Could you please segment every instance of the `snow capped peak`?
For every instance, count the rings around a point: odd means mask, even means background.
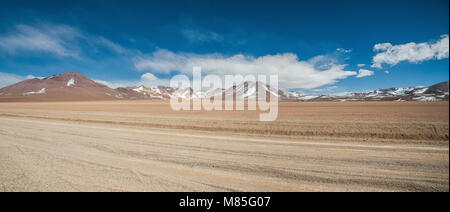
[[[75,80],[76,79],[72,78],[67,82],[67,87],[69,87],[73,85],[75,85]]]
[[[140,92],[144,91],[144,86],[142,85],[138,87],[131,90],[141,93]]]
[[[156,86],[152,86],[151,89],[153,91],[157,93],[157,94],[161,94],[161,93],[160,89]]]
[[[391,92],[391,94],[396,95],[402,95],[406,94],[411,91],[415,89],[411,87],[404,88],[400,87],[401,88],[395,88],[394,91]]]

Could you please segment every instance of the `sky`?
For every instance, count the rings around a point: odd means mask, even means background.
[[[202,66],[203,75],[212,74],[222,75],[229,74],[278,74],[279,87],[284,89],[295,88],[308,92],[335,93],[355,91],[366,91],[381,88],[430,85],[449,80],[449,0],[443,0],[376,0],[354,1],[350,0],[280,1],[184,1],[180,0],[158,1],[130,0],[126,1],[100,0],[82,1],[17,0],[2,2],[0,8],[0,87],[33,77],[42,77],[65,72],[79,72],[93,79],[113,87],[141,84],[148,85],[167,85],[171,77],[178,74],[192,75],[192,66]]]

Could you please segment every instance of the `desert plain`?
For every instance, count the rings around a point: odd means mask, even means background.
[[[449,191],[449,102],[280,102],[278,120],[271,122],[260,122],[258,118],[260,111],[172,111],[168,101],[147,100],[123,101],[49,102],[0,103],[0,191]]]

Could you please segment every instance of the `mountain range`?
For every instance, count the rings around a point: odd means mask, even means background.
[[[449,97],[449,83],[448,81],[425,87],[403,87],[382,89],[366,92],[355,92],[331,95],[332,94],[306,94],[294,91],[284,91],[270,87],[270,86],[260,82],[245,82],[227,89],[218,89],[210,91],[202,91],[194,92],[191,88],[181,89],[177,89],[165,86],[160,86],[146,87],[142,85],[127,87],[111,88],[95,81],[77,72],[70,72],[66,73],[53,75],[45,78],[35,78],[26,80],[0,89],[0,102],[52,101],[82,101],[105,100],[116,100],[125,99],[129,100],[148,99],[160,99],[165,100],[175,97],[183,99],[203,98],[209,99],[215,96],[221,96],[223,99],[232,94],[237,99],[244,99],[248,100],[263,99],[258,95],[259,91],[265,92],[267,100],[270,96],[277,98],[281,101],[448,101]]]

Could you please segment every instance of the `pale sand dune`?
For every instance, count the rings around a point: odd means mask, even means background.
[[[438,103],[310,103],[281,103],[279,121],[272,123],[260,123],[255,120],[255,113],[229,112],[171,112],[166,102],[146,101],[120,101],[116,102],[42,103],[14,103],[0,104],[0,191],[449,191],[448,102]],[[285,131],[277,131],[277,124],[282,124]],[[304,133],[315,129],[318,135]],[[265,129],[269,132],[257,135]],[[332,137],[333,131],[340,136]],[[398,130],[405,135],[399,137]],[[371,127],[375,133],[370,135]],[[351,130],[350,126],[359,126]],[[430,130],[423,126],[431,126]]]

